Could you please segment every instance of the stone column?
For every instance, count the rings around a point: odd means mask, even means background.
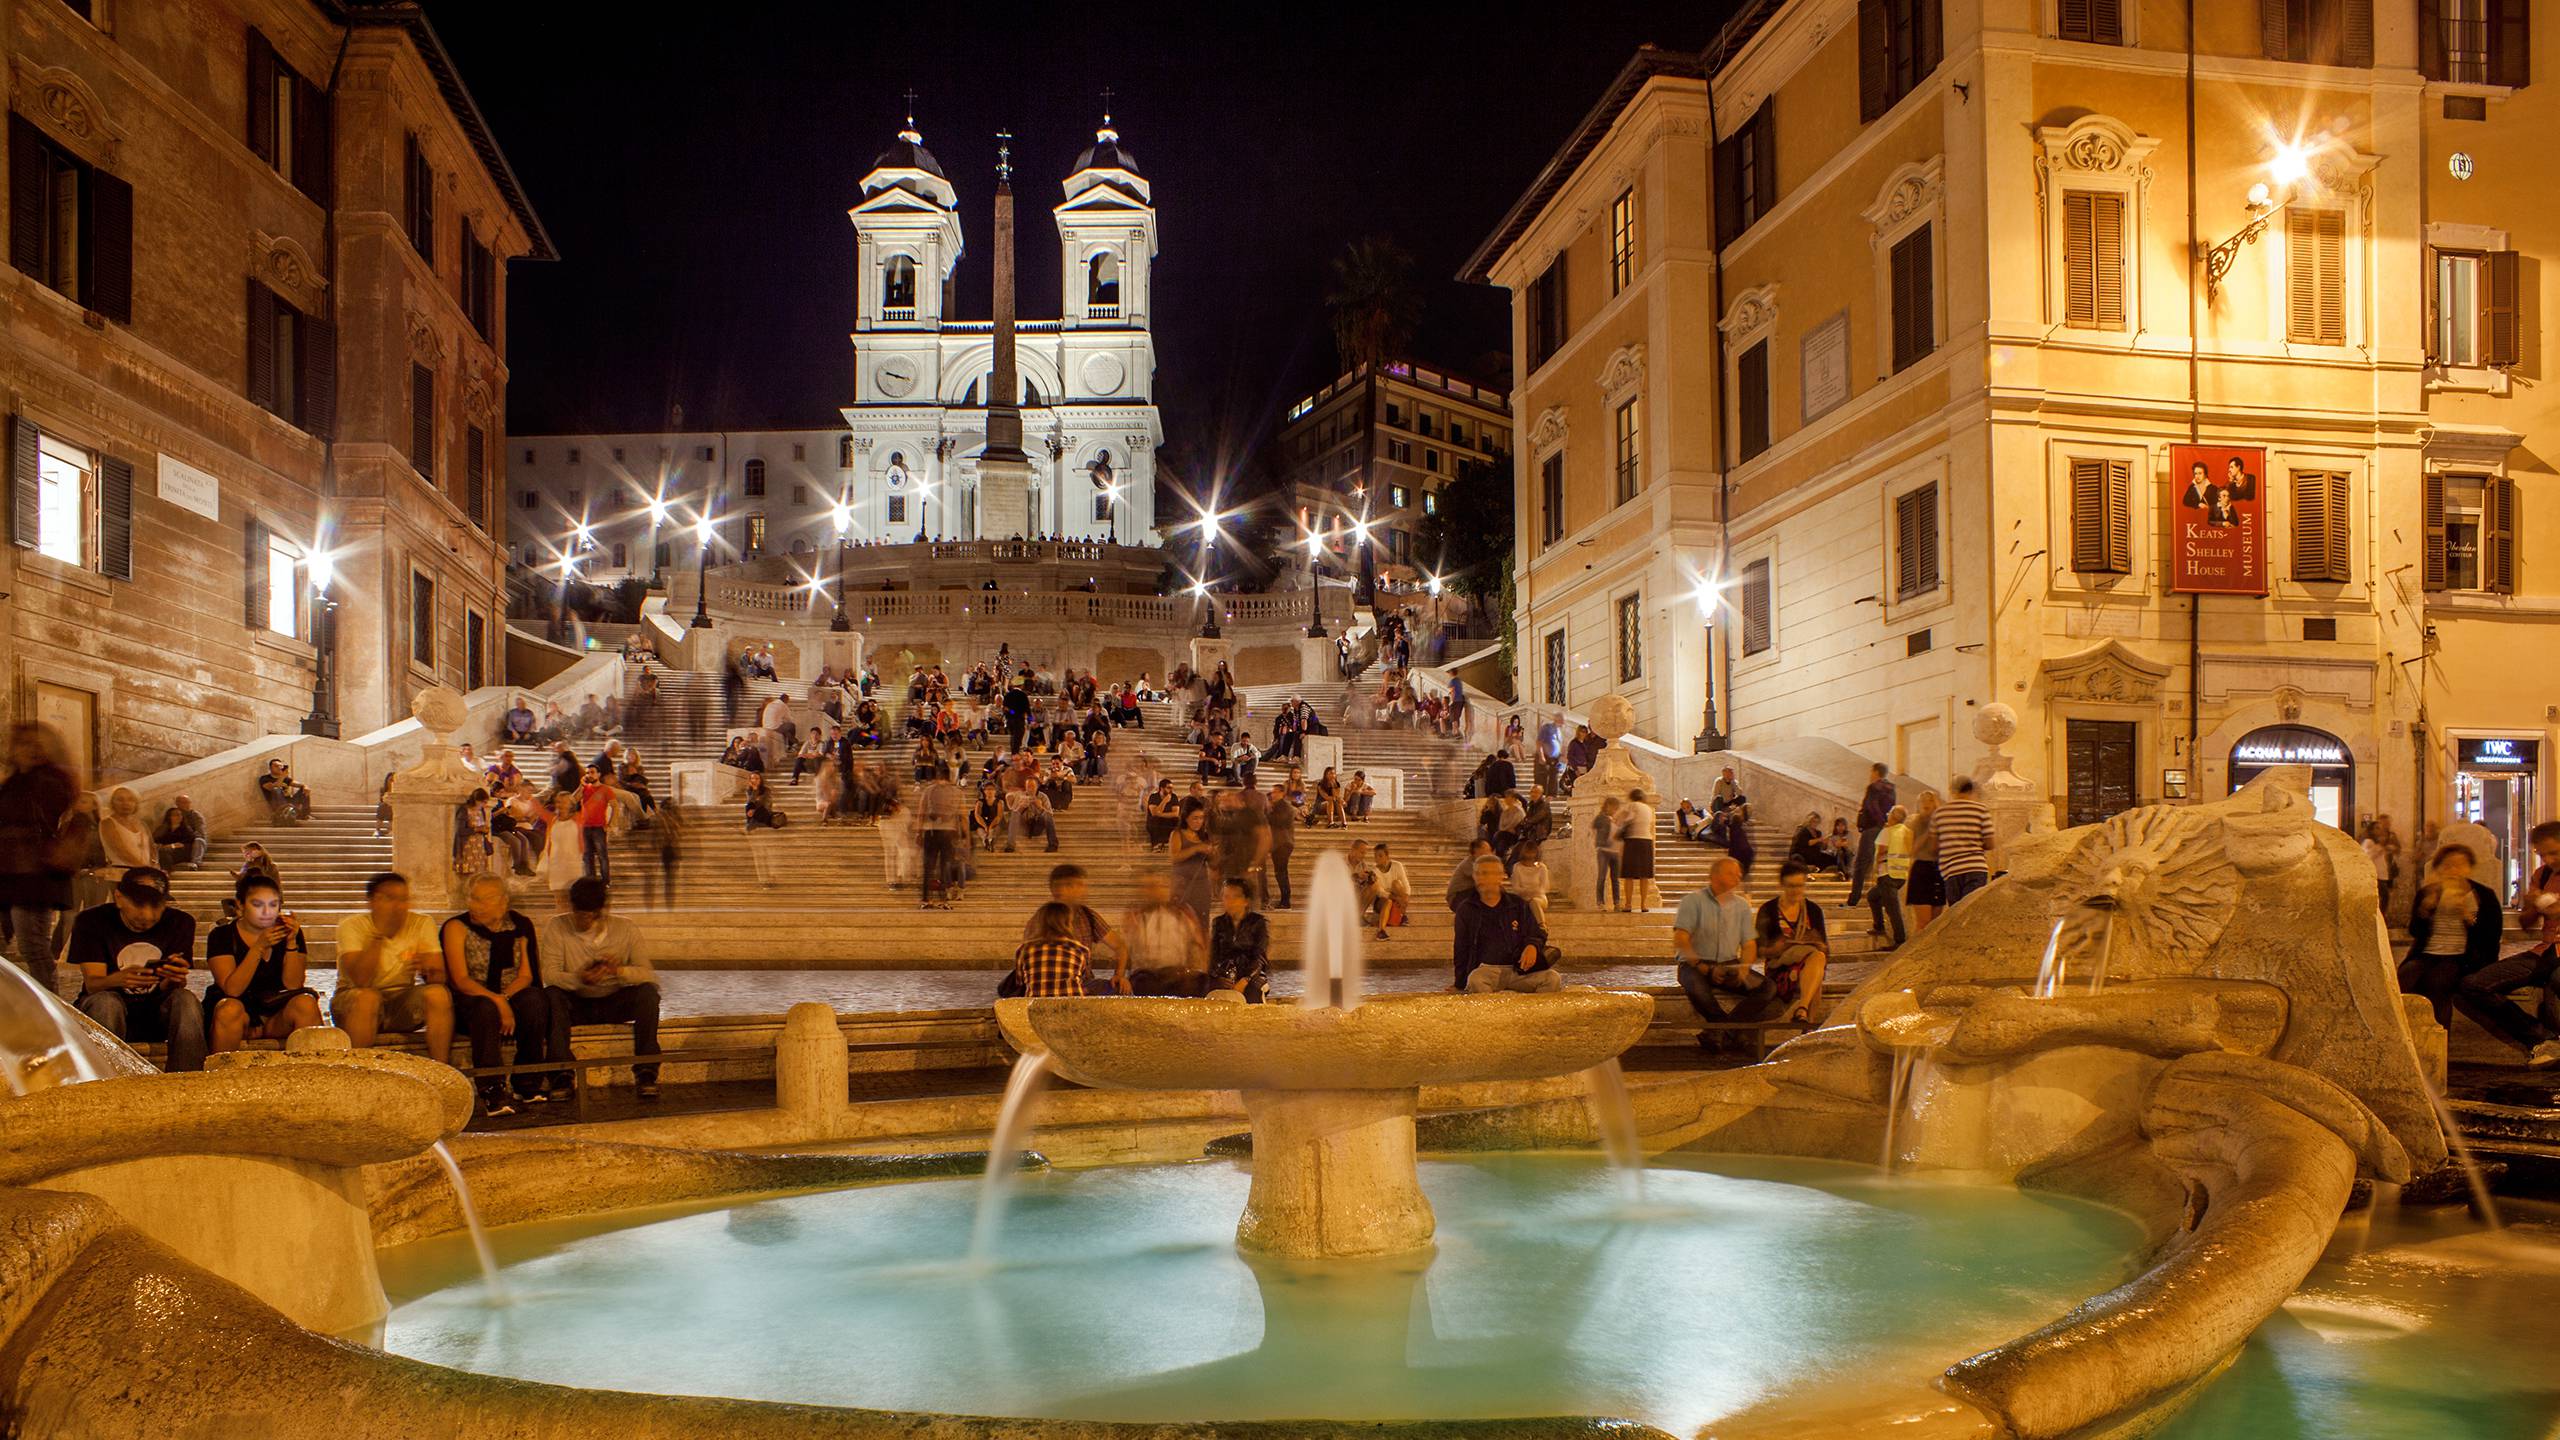
[[[829,631],[824,641],[823,664],[840,675],[857,674],[862,666],[865,654],[865,636],[859,631],[840,633]]]
[[[823,1002],[805,1001],[790,1006],[777,1046],[774,1064],[777,1106],[802,1128],[802,1138],[831,1137],[840,1133],[849,1102],[849,1051],[834,1011]]]
[[[461,899],[453,864],[453,830],[456,810],[473,791],[485,785],[485,777],[461,760],[452,736],[468,719],[463,697],[447,687],[433,686],[418,694],[412,712],[429,734],[422,762],[393,776],[391,792],[393,867],[410,881],[413,907],[428,912],[460,908]]]

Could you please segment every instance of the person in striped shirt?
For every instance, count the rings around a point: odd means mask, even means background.
[[[1976,783],[1969,777],[1958,777],[1950,787],[1953,798],[1936,811],[1932,821],[1947,908],[1951,909],[1991,879],[1996,852],[1996,832],[1989,810],[1978,797]]]

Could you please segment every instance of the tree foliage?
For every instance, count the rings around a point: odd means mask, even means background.
[[[1333,287],[1325,299],[1341,369],[1348,372],[1387,361],[1407,351],[1418,325],[1423,303],[1414,282],[1414,258],[1390,237],[1372,236],[1351,242],[1333,261]]]
[[[1418,529],[1418,556],[1427,567],[1435,568],[1450,587],[1482,600],[1498,596],[1505,583],[1514,550],[1514,488],[1507,456],[1494,456],[1486,461],[1462,466],[1457,476],[1440,493],[1437,511],[1424,517]]]

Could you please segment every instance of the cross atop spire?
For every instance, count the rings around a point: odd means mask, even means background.
[[[1000,130],[995,137],[999,140],[997,175],[1000,184],[1010,184],[1011,168],[1009,157],[1011,136],[1009,130]]]
[[[921,136],[916,127],[914,111],[917,92],[910,85],[904,93],[907,109],[905,126],[899,134],[900,139],[910,145],[921,145]]]
[[[1101,88],[1100,95],[1103,112],[1103,126],[1108,129],[1111,124],[1111,103],[1115,93],[1113,87],[1107,84]]]

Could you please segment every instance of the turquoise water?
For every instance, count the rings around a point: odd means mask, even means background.
[[[1425,1162],[1421,1177],[1440,1217],[1440,1244],[1427,1261],[1310,1269],[1248,1264],[1231,1244],[1248,1177],[1226,1162],[1025,1175],[993,1268],[965,1267],[974,1184],[931,1182],[768,1200],[721,1209],[509,1227],[494,1236],[513,1304],[483,1305],[467,1245],[447,1238],[384,1252],[394,1304],[382,1348],[465,1370],[584,1386],[964,1413],[1130,1420],[1476,1417],[1581,1413],[1632,1417],[1681,1433],[1824,1379],[1922,1377],[1962,1354],[2036,1326],[2130,1274],[2138,1233],[2127,1218],[2097,1206],[2001,1189],[1883,1178],[1860,1166],[1726,1158],[1656,1165],[1636,1210],[1596,1159],[1512,1156]]]
[[[2504,1232],[2484,1232],[2459,1207],[2348,1216],[2321,1263],[2293,1298],[2254,1335],[2232,1367],[2154,1440],[2549,1440],[2560,1435],[2560,1225],[2530,1218]]]

